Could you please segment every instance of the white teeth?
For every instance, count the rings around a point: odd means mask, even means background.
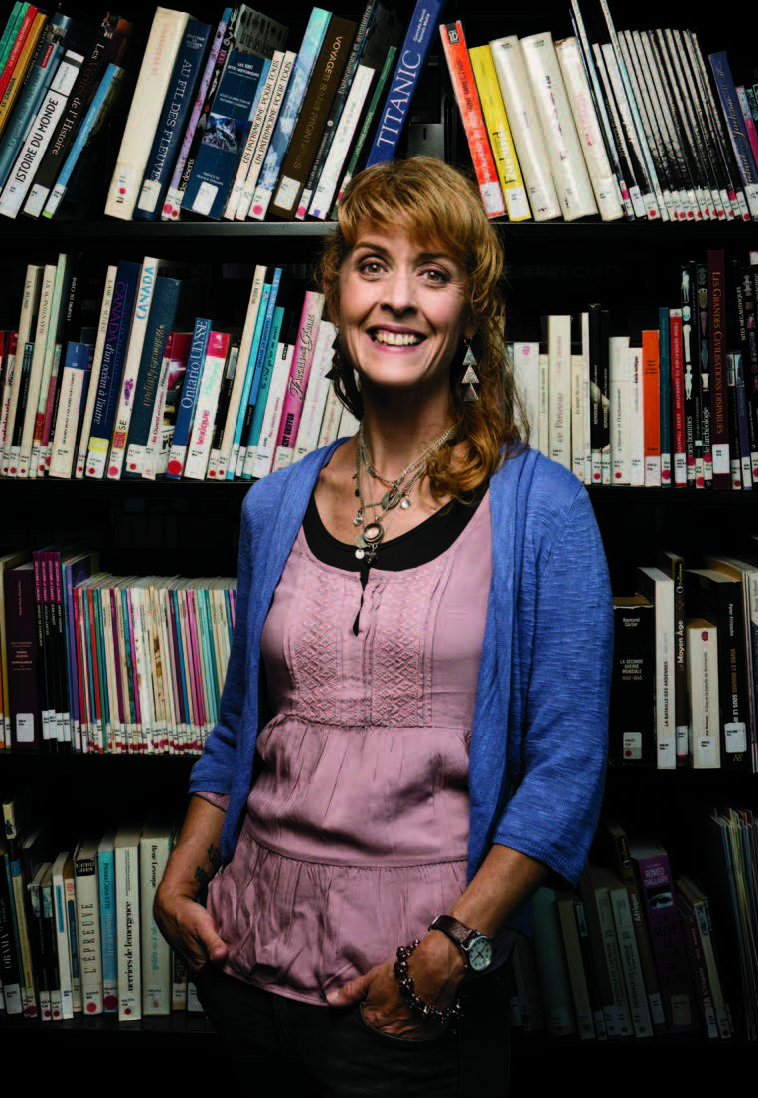
[[[395,333],[387,331],[374,331],[373,336],[375,341],[392,346],[406,346],[415,345],[421,342],[422,337],[411,333]]]

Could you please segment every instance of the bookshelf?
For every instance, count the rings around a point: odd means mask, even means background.
[[[0,548],[32,547],[75,538],[101,550],[103,567],[115,572],[233,575],[240,503],[248,485],[242,483],[14,480],[0,479],[0,502],[4,515]],[[595,299],[608,305],[619,328],[639,328],[654,323],[657,306],[677,299],[678,263],[716,247],[738,256],[758,246],[756,223],[659,224],[590,221],[501,224],[508,262],[510,335],[518,339],[538,338],[539,316],[553,311],[575,313]],[[0,306],[0,328],[9,326],[19,310],[22,273],[27,262],[53,262],[60,251],[80,251],[97,263],[155,255],[193,264],[209,305],[221,300],[241,312],[254,263],[292,263],[308,270],[329,227],[313,221],[213,222],[190,215],[176,224],[119,222],[100,213],[121,134],[114,118],[91,215],[82,221],[1,220],[0,274],[5,290]],[[758,492],[703,492],[611,487],[590,489],[616,589],[624,589],[637,565],[649,562],[658,547],[681,545],[694,555],[711,548],[726,550],[737,531],[758,531]],[[0,785],[29,789],[33,804],[54,804],[56,814],[74,826],[78,818],[66,807],[71,798],[90,811],[90,795],[97,792],[97,810],[106,816],[117,806],[143,805],[160,796],[181,805],[192,759],[167,757],[34,757],[0,753]],[[697,867],[700,854],[693,820],[719,800],[755,804],[756,775],[615,770],[609,773],[606,810],[633,830],[651,828],[684,866]],[[44,1034],[50,1049],[63,1054],[73,1042],[97,1055],[139,1047],[141,1056],[161,1058],[169,1044],[184,1056],[188,1041],[207,1034],[201,1018],[174,1019],[119,1028],[109,1019],[98,1025],[67,1024],[44,1027],[0,1021],[0,1030],[30,1051]],[[469,47],[503,34],[525,35],[550,28],[554,39],[571,33],[568,2],[543,0],[526,11],[503,16],[481,2],[469,8],[450,0],[442,17],[464,20]],[[694,1039],[634,1045],[652,1066],[661,1048],[670,1053],[677,1080],[715,1078],[724,1070],[728,1048],[747,1063],[750,1048],[738,1039],[710,1047]],[[675,5],[664,5],[675,23],[694,27],[710,49],[726,47],[735,69],[748,72],[755,50],[735,21],[717,26],[694,12],[682,18]],[[584,1075],[612,1065],[616,1045],[573,1042],[560,1065],[561,1076],[569,1063]],[[518,1043],[513,1079],[545,1071],[542,1040]],[[134,2],[123,7],[144,40],[155,5]],[[288,8],[291,42],[299,42],[310,6],[297,0]],[[660,5],[644,3],[635,7],[634,26],[660,16]],[[429,83],[441,79],[435,49],[429,63]],[[221,5],[204,4],[198,14],[217,19]],[[338,10],[355,18],[360,6],[352,3]],[[458,160],[469,161],[458,136]],[[0,3],[0,21],[11,4]],[[77,4],[62,6],[75,15]]]

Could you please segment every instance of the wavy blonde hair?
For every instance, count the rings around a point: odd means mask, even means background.
[[[438,497],[466,498],[492,475],[506,453],[523,437],[517,422],[524,422],[510,369],[506,363],[504,339],[503,250],[497,231],[487,218],[475,183],[460,171],[435,159],[420,157],[379,164],[355,176],[339,202],[337,227],[327,240],[316,272],[331,318],[339,317],[340,270],[365,223],[385,230],[401,226],[415,242],[438,249],[458,261],[467,273],[466,295],[470,318],[476,333],[472,342],[479,380],[477,401],[464,402],[463,351],[450,370],[450,401],[455,430],[450,444],[466,443],[463,456],[452,460],[452,449],[443,446],[429,461],[428,474],[431,490]],[[364,408],[351,364],[338,355],[331,375],[341,402],[360,419]]]

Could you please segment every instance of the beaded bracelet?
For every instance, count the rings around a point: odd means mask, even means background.
[[[413,980],[408,971],[408,960],[416,948],[420,943],[420,939],[416,939],[408,946],[398,946],[396,953],[396,960],[394,966],[394,974],[403,998],[411,1009],[425,1018],[440,1024],[459,1021],[463,1015],[461,999],[457,998],[450,1007],[441,1010],[423,1000],[416,994]]]

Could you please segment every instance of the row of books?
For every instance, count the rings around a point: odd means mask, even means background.
[[[639,567],[628,590],[614,593],[615,636],[611,696],[610,735],[610,763],[619,766],[649,766],[667,770],[688,765],[698,769],[721,768],[726,771],[758,771],[758,739],[756,723],[756,690],[758,686],[758,545],[753,537],[746,539],[754,548],[738,554],[704,556],[700,567],[688,567],[684,555],[671,551],[661,552],[655,565]]]
[[[328,217],[343,186],[361,163],[392,158],[443,0],[419,0],[410,18],[378,0],[370,0],[357,21],[314,6],[298,50],[287,49],[288,27],[244,5],[226,8],[217,25],[205,23],[179,11],[157,7],[140,65],[104,213],[124,219],[174,220],[187,212],[217,219]],[[0,214],[53,217],[65,195],[71,172],[58,177],[51,167],[36,178],[46,148],[56,149],[56,129],[62,126],[84,56],[71,48],[61,57],[59,73],[37,99],[17,109],[19,137],[0,201]],[[110,108],[122,74],[114,56],[88,81],[95,93],[89,119],[77,102],[77,117],[68,123],[69,141],[78,130],[76,155]],[[7,67],[12,71],[24,31],[34,24],[36,8],[17,3],[6,27]],[[404,41],[413,45],[413,53],[400,49]],[[44,119],[44,134],[37,133],[39,119]],[[62,155],[58,152],[55,167],[61,169]]]
[[[157,753],[198,753],[217,720],[234,627],[236,581],[227,578],[188,580],[177,577],[117,577],[99,570],[97,553],[49,546],[30,555],[22,551],[0,557],[1,590],[0,595],[0,723],[3,747],[22,752]]]
[[[0,334],[0,444],[2,448],[2,477],[119,478],[222,480],[258,477],[356,428],[354,418],[341,406],[325,374],[330,370],[335,328],[324,314],[324,295],[311,289],[288,268],[255,266],[241,330],[209,315],[196,316],[187,329],[183,291],[192,278],[151,256],[141,264],[125,261],[109,266],[102,284],[88,282],[86,266],[61,253],[56,264],[28,266],[18,328]],[[89,316],[82,312],[93,297],[98,303]]]
[[[758,993],[756,955],[755,821],[752,813],[726,808],[698,821],[704,839],[695,875],[677,869],[664,845],[652,838],[630,836],[615,822],[600,823],[597,860],[591,859],[576,890],[543,888],[535,898],[532,941],[518,940],[514,954],[515,992],[511,1019],[526,1032],[544,1031],[553,1036],[594,1040],[619,1039],[640,1040],[679,1034],[695,1034],[712,1041],[728,1040],[737,1034],[754,1041],[758,1033]]]
[[[579,315],[549,315],[543,318],[543,341],[515,342],[510,351],[514,374],[525,404],[533,445],[574,471],[584,483],[629,486],[752,490],[758,479],[758,343],[756,337],[758,286],[758,253],[727,262],[724,251],[711,250],[702,259],[684,262],[679,270],[680,299],[659,307],[650,329],[619,335],[611,311],[596,303]]]
[[[571,0],[573,35],[554,42],[550,31],[519,38],[512,34],[468,49],[461,21],[441,27],[443,45],[467,141],[485,203],[492,216],[506,214],[510,220],[563,218],[569,220],[599,214],[604,221],[621,218],[678,221],[758,219],[758,104],[755,86],[735,85],[724,51],[704,56],[696,32],[668,28],[617,31],[606,0]]]
[[[6,826],[5,837],[0,839],[3,868],[0,879],[0,1013],[53,1023],[83,1015],[113,1014],[126,1022],[179,1010],[200,1009],[184,968],[161,936],[152,913],[153,899],[172,847],[176,827],[160,823],[124,824],[102,834],[95,832],[60,850],[47,826],[33,824],[25,828],[18,824],[19,807],[12,796],[3,802]]]

